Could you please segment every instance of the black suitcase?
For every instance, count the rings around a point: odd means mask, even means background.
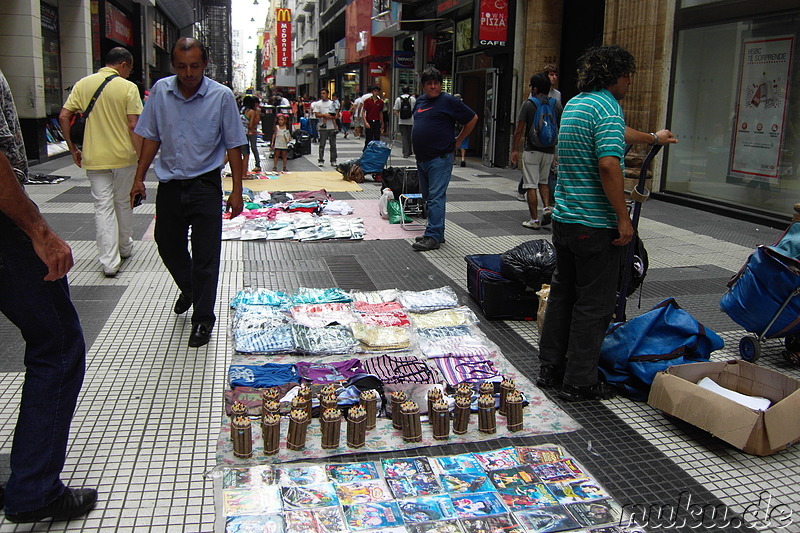
[[[538,305],[538,297],[535,290],[518,281],[507,280],[501,273],[502,263],[499,254],[480,254],[464,256],[467,263],[467,288],[473,299],[478,303],[487,319],[536,320]]]
[[[311,138],[309,133],[304,130],[298,130],[293,133],[294,138],[296,142],[296,148],[295,150],[298,156],[303,155],[309,155],[312,153],[311,142]]]

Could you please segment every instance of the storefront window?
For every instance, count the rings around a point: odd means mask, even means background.
[[[680,141],[670,148],[663,190],[777,215],[790,215],[794,203],[800,200],[800,71],[797,67],[800,16],[800,12],[790,15],[681,30],[678,35],[673,96],[671,110],[671,128]]]

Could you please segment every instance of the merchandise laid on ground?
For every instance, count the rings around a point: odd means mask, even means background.
[[[274,508],[306,520],[307,531],[325,528],[328,511],[336,517],[332,530],[350,529],[343,507],[385,502],[403,518],[403,502],[438,504],[443,514],[457,508],[451,491],[473,478],[454,468],[443,479],[439,459],[511,448],[555,449],[610,497],[648,532],[792,532],[800,522],[800,446],[793,444],[800,368],[782,355],[800,353],[767,331],[755,366],[742,361],[738,346],[746,333],[763,334],[760,324],[739,324],[719,307],[729,281],[759,246],[776,244],[784,231],[651,199],[645,204],[638,232],[650,256],[647,277],[626,308],[628,325],[669,297],[725,342],[702,367],[680,366],[658,376],[652,405],[624,398],[568,403],[558,398],[555,389],[539,390],[531,383],[538,375],[536,304],[541,295],[504,276],[497,258],[531,240],[552,240],[551,226],[534,231],[520,225],[530,214],[516,198],[519,170],[484,167],[473,157],[463,169],[456,164],[447,194],[446,241],[439,249],[419,254],[410,248],[421,231],[409,231],[380,217],[380,198],[395,182],[348,182],[326,162],[320,168],[316,148],[312,154],[289,161],[289,173],[274,179],[249,179],[244,184],[255,193],[324,191],[354,208],[350,215],[328,215],[331,219],[362,218],[366,232],[363,239],[281,240],[226,240],[222,245],[215,328],[207,346],[188,348],[192,315],[172,313],[178,291],[162,262],[152,235],[158,184],[151,172],[146,179],[148,198],[134,210],[134,250],[114,278],[106,278],[97,260],[93,199],[86,175],[68,157],[32,167],[32,174],[46,178],[25,188],[51,226],[71,246],[76,264],[69,274],[70,292],[81,319],[87,346],[86,376],[73,422],[63,479],[69,486],[98,488],[98,507],[78,520],[37,524],[35,531],[186,533],[236,531],[279,531],[297,523],[253,521],[235,505],[254,505],[267,517]],[[325,448],[318,409],[313,400],[325,386],[303,383],[312,393],[312,417],[302,433],[303,414],[296,413],[291,439],[296,450],[287,449],[292,400],[304,393],[299,375],[319,363],[352,368],[383,355],[386,361],[413,356],[446,384],[446,375],[425,350],[436,344],[421,331],[438,327],[466,333],[493,354],[485,356],[500,377],[510,378],[524,399],[522,431],[511,432],[495,398],[495,433],[480,432],[480,412],[470,410],[466,434],[454,434],[452,417],[447,440],[433,439],[434,428],[426,419],[428,384],[416,388],[403,415],[419,433],[404,436],[389,417],[394,384],[382,385],[387,409],[376,410],[376,429],[364,429],[364,445],[354,449],[347,442],[348,416],[360,424],[361,389],[336,396],[336,408],[326,419]],[[359,503],[363,485],[337,491],[334,511],[307,505],[303,492],[278,489],[288,483],[275,472],[312,465],[314,471],[336,464],[371,463],[379,479],[363,483],[385,492],[386,501]],[[265,388],[232,396],[231,365],[291,365],[298,371],[297,385],[278,387],[278,431],[268,432],[275,455],[264,455],[261,413]],[[0,470],[7,479],[9,455],[24,374],[24,343],[12,323],[0,322],[3,417],[0,441]],[[442,493],[396,497],[383,460],[426,457]],[[311,290],[338,288],[349,297],[395,289],[400,309],[384,310],[377,319],[359,301],[307,302],[292,299]],[[407,531],[511,531],[501,519],[483,521],[459,518],[415,523],[433,511],[408,507]],[[483,466],[466,471],[490,478],[481,493],[497,494],[505,513],[522,528],[555,528],[566,514],[509,508]],[[424,313],[408,309],[399,296],[448,287],[456,295],[458,307]],[[769,409],[757,412],[712,397],[713,392],[694,382],[706,377],[727,389],[771,400]],[[237,421],[237,430],[250,430],[251,457],[236,457],[229,432],[235,399],[245,405],[245,421]],[[619,532],[619,526],[581,522],[579,502],[563,504],[577,531]],[[360,158],[364,140],[338,138],[339,162]],[[281,293],[287,298],[272,305],[239,303],[237,296]],[[391,344],[370,352],[372,327],[390,328],[399,335],[376,337]],[[407,169],[415,164],[395,147],[387,166]],[[460,319],[466,323],[433,325],[418,322],[427,317]],[[347,330],[318,323],[314,305]],[[247,493],[264,484],[271,508]],[[303,176],[331,169],[326,182],[313,184]],[[0,520],[0,533],[32,530]],[[459,391],[442,386],[442,399],[456,401]],[[604,517],[609,512],[591,503],[586,515]],[[348,478],[315,477],[334,488]],[[475,401],[485,379],[475,376]],[[697,518],[713,509],[717,522]],[[274,188],[285,177],[298,185]],[[263,338],[252,332],[256,325],[269,332]],[[740,431],[718,434],[734,422]],[[223,500],[223,490],[244,492]],[[539,472],[527,479],[548,484]],[[307,212],[281,214],[303,219]],[[273,163],[262,156],[265,171]],[[314,335],[322,327],[331,335]]]
[[[474,442],[507,437],[574,431],[580,426],[547,398],[501,355],[500,349],[479,330],[477,316],[468,307],[460,306],[456,292],[450,286],[424,291],[346,291],[336,288],[323,289],[301,288],[291,294],[261,289],[242,289],[230,303],[235,310],[231,324],[234,355],[229,370],[229,390],[225,392],[227,416],[218,440],[218,463],[241,464],[243,459],[265,462],[279,462],[364,452],[383,452],[441,444]],[[238,426],[248,425],[247,454],[237,448]],[[366,420],[360,430],[353,419],[359,405],[365,410]],[[336,423],[334,436],[325,433],[334,430],[326,421],[325,414]],[[252,416],[254,420],[237,420],[237,415]],[[413,423],[404,423],[407,414]]]
[[[422,456],[347,463],[301,463],[220,468],[216,481],[222,494],[221,505],[225,533],[262,532],[287,533],[369,531],[427,533],[479,533],[497,531],[512,533],[543,533],[577,531],[588,533],[645,533],[635,522],[635,516],[627,513],[592,476],[590,472],[569,455],[569,451],[553,443],[538,446],[504,447],[490,451],[433,457]]]

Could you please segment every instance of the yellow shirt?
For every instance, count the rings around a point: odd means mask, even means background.
[[[82,169],[93,170],[123,168],[137,163],[138,159],[131,139],[128,115],[140,115],[143,109],[137,86],[120,76],[111,80],[105,87],[96,102],[87,121],[82,152]],[[85,110],[98,87],[110,75],[119,72],[109,67],[103,67],[96,73],[79,80],[75,85],[64,106],[68,111],[79,112]]]

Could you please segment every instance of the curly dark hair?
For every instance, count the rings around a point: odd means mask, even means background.
[[[617,82],[620,77],[635,73],[636,69],[635,59],[629,52],[618,46],[601,46],[588,49],[578,60],[578,77],[577,88],[581,91],[595,91],[607,88]]]

